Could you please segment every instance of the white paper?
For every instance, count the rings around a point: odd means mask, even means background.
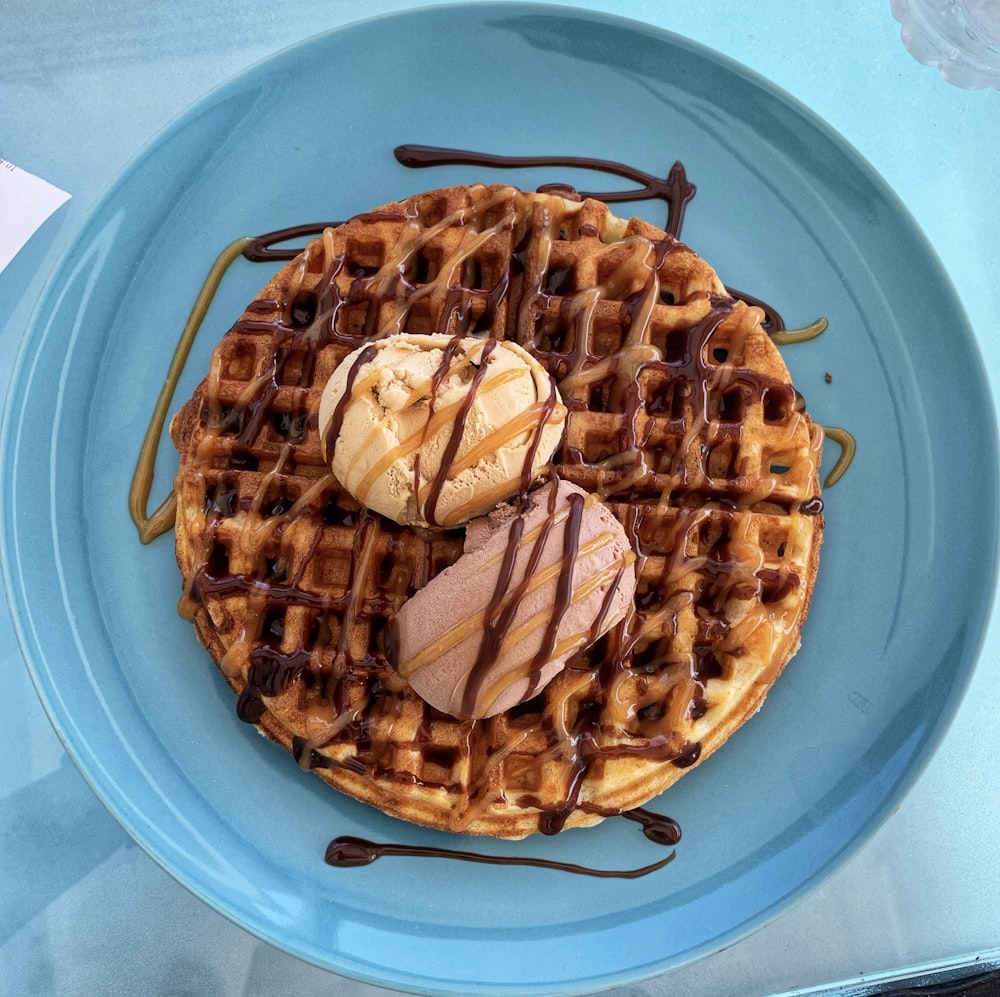
[[[19,168],[0,157],[0,273],[7,266],[32,235],[53,212],[69,199],[70,195],[42,179]]]

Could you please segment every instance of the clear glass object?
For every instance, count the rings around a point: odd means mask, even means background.
[[[920,63],[937,67],[942,77],[950,83],[968,89],[1000,88],[1000,0],[891,0],[892,14],[902,26],[902,39],[908,50]]]

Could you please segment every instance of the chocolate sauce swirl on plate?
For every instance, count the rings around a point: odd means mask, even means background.
[[[639,867],[621,870],[602,869],[538,857],[492,855],[465,850],[394,843],[376,843],[354,836],[345,835],[334,838],[326,848],[325,863],[338,868],[351,868],[369,865],[378,859],[389,856],[437,858],[495,865],[520,865],[600,878],[635,879],[656,872],[672,862],[677,855],[674,849],[661,860]],[[642,808],[623,812],[620,816],[641,823],[645,837],[656,844],[671,847],[680,842],[681,832],[677,821]]]
[[[490,865],[520,865],[600,878],[634,879],[656,872],[672,862],[676,856],[675,850],[662,859],[644,866],[625,870],[598,869],[577,864],[539,858],[491,855],[463,850],[388,843],[375,843],[351,836],[341,836],[331,841],[325,852],[326,864],[340,868],[356,867],[370,864],[379,858],[387,856],[426,857],[457,860]]]
[[[680,234],[686,205],[695,195],[696,187],[688,182],[683,164],[676,161],[664,179],[621,163],[587,157],[505,156],[420,145],[399,145],[394,150],[394,155],[401,164],[410,168],[424,168],[443,165],[470,165],[488,168],[504,168],[515,169],[537,167],[581,168],[616,175],[634,181],[640,185],[637,189],[598,192],[577,190],[565,184],[551,183],[538,188],[538,192],[569,193],[581,199],[587,198],[613,203],[662,198],[668,205],[668,216],[665,231],[677,238]]]

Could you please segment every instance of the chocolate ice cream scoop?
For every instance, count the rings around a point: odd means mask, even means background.
[[[458,717],[488,717],[509,709],[537,694],[560,672],[574,652],[590,644],[623,619],[632,603],[635,587],[635,557],[623,527],[598,497],[564,481],[549,482],[530,495],[523,511],[507,504],[469,525],[463,555],[405,603],[393,622],[390,653],[395,666],[420,696],[437,709]]]

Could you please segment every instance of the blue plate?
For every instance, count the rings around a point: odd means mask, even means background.
[[[188,111],[133,163],[101,202],[52,278],[21,353],[5,417],[2,454],[4,570],[19,636],[37,689],[68,751],[102,800],[143,848],[196,894],[246,929],[308,961],[377,984],[435,994],[573,993],[633,981],[719,950],[776,914],[845,859],[896,805],[941,736],[971,673],[991,598],[997,530],[997,450],[985,378],[961,308],[929,247],[887,186],[828,127],[771,85],[721,57],[673,36],[616,18],[546,7],[484,4],[419,11],[366,22],[307,41],[242,74]],[[685,829],[674,863],[635,881],[595,880],[544,870],[389,857],[365,868],[338,870],[323,865],[324,846],[337,834],[424,844],[455,844],[444,835],[401,824],[328,789],[234,717],[232,696],[174,607],[180,586],[169,537],[142,548],[127,514],[126,495],[142,432],[194,295],[219,250],[237,236],[347,215],[427,187],[502,175],[455,165],[415,174],[394,161],[392,147],[406,141],[516,154],[586,155],[622,161],[661,175],[679,158],[698,187],[683,234],[732,285],[774,303],[793,327],[826,315],[831,327],[819,340],[784,349],[794,376],[819,421],[851,429],[859,455],[844,480],[827,493],[827,535],[820,578],[802,649],[757,717],[657,804]],[[536,855],[601,867],[641,866],[663,855],[630,822],[612,820],[595,829],[517,843],[477,842],[476,847],[502,855]],[[241,258],[227,277],[188,364],[177,404],[201,378],[212,345],[270,274]],[[515,176],[526,187],[560,178],[594,190],[609,187],[608,178],[536,168]],[[156,492],[166,494],[174,464],[169,444],[160,454]],[[636,209],[662,223],[662,205]]]

